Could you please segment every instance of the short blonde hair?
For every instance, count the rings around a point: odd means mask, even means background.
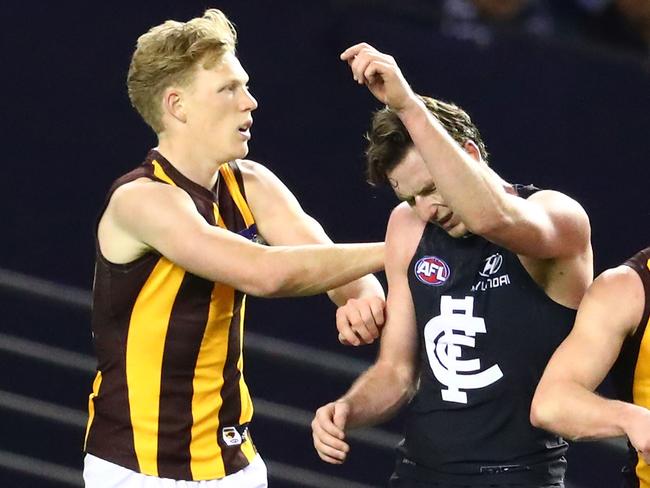
[[[152,28],[138,39],[136,49],[132,57],[127,77],[128,94],[132,105],[157,134],[163,131],[161,107],[161,96],[164,90],[172,85],[185,86],[190,82],[195,69],[201,61],[204,69],[209,69],[216,65],[225,53],[235,51],[237,33],[234,26],[219,9],[207,9],[202,17],[194,18],[184,23],[170,20]]]

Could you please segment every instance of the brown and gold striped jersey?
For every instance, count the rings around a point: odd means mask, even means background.
[[[245,303],[245,295],[229,286],[207,280],[192,274],[155,252],[150,252],[127,264],[113,264],[103,257],[97,244],[92,320],[94,346],[98,360],[97,371],[89,401],[89,418],[86,436],[86,451],[105,460],[148,475],[179,480],[201,480],[222,478],[247,466],[256,452],[248,431],[253,412],[251,398],[243,376],[242,346]],[[190,195],[198,211],[208,223],[253,239],[256,235],[255,222],[246,200],[241,173],[235,162],[220,166],[218,181],[211,191],[187,179],[156,151],[152,150],[142,165],[115,181],[110,190],[106,202],[119,186],[142,177],[181,188]]]
[[[645,293],[645,304],[642,318],[634,334],[626,339],[612,371],[612,377],[620,399],[650,409],[650,265],[650,246],[641,251],[624,263],[637,272],[642,281]],[[628,466],[624,470],[627,486],[631,487],[650,488],[650,468],[630,443]]]

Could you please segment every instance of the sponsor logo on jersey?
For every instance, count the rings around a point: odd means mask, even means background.
[[[419,281],[430,286],[442,286],[449,278],[451,273],[449,267],[445,261],[435,256],[425,256],[417,261],[414,267],[414,272]]]
[[[454,299],[450,296],[442,295],[440,305],[440,315],[434,317],[425,325],[424,336],[426,351],[432,371],[437,380],[445,387],[441,391],[442,401],[468,404],[468,394],[465,390],[474,390],[484,388],[495,383],[503,377],[500,367],[496,364],[484,370],[480,358],[467,359],[467,349],[475,347],[477,334],[487,334],[484,318],[473,316],[474,297],[468,296],[462,299]]]
[[[224,442],[227,446],[234,446],[239,445],[247,440],[248,436],[248,426],[246,425],[241,433],[237,428],[232,426],[228,427],[224,427],[222,430],[222,438]]]
[[[503,262],[503,256],[499,253],[495,253],[484,260],[483,269],[478,273],[481,277],[476,284],[472,286],[471,291],[485,291],[489,289],[510,285],[511,283],[509,275],[506,272],[499,275]]]
[[[492,255],[485,259],[483,270],[479,274],[484,277],[488,277],[497,273],[501,267],[503,260],[501,253],[497,253]]]

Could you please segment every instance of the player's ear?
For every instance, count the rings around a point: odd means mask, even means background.
[[[478,161],[482,161],[480,150],[477,144],[473,140],[468,139],[463,145],[463,149],[474,159],[478,162]]]
[[[176,87],[170,87],[164,90],[162,104],[163,112],[182,123],[187,122],[187,115],[184,94],[183,90]]]

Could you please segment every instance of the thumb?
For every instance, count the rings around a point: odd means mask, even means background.
[[[349,407],[347,403],[341,402],[336,402],[335,407],[334,413],[333,422],[337,427],[343,431],[345,431],[347,420],[349,413]]]

